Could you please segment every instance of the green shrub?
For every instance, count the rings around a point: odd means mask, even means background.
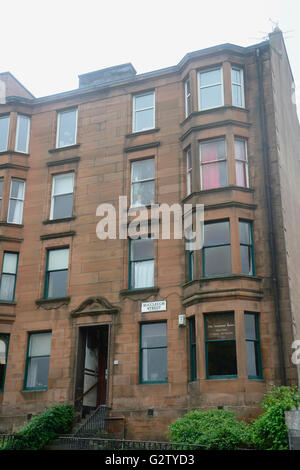
[[[249,425],[244,422],[238,421],[234,413],[223,410],[212,410],[204,411],[196,410],[188,413],[182,418],[176,419],[169,427],[169,436],[172,442],[178,442],[203,445],[206,449],[231,450],[242,448],[249,447]]]
[[[5,446],[5,450],[38,450],[42,449],[59,434],[68,432],[74,419],[74,409],[72,405],[68,404],[61,405],[57,405],[53,406],[49,409],[31,419],[31,421],[26,426],[16,433],[20,439],[16,439]]]
[[[251,439],[255,448],[262,450],[284,450],[288,449],[288,434],[285,422],[285,411],[298,407],[300,403],[300,395],[297,387],[290,387],[282,386],[280,387],[272,386],[271,391],[267,392],[262,403],[262,406],[264,413],[254,420],[251,427]]]

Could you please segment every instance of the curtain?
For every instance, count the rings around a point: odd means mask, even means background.
[[[2,274],[1,280],[0,295],[0,299],[9,301],[13,300],[14,294],[14,284],[15,276],[13,275],[6,274]]]
[[[131,287],[137,288],[152,287],[154,282],[154,262],[155,261],[151,260],[150,261],[146,261],[136,262],[133,263],[133,286]]]

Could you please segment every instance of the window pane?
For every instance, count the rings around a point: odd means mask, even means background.
[[[4,117],[0,118],[0,152],[8,150],[7,149],[8,140],[9,128],[9,116]]]
[[[161,349],[143,350],[142,353],[143,368],[142,369],[142,382],[150,382],[167,381],[168,377],[167,370],[167,348]]]
[[[141,348],[160,347],[167,347],[167,327],[166,323],[150,323],[148,324],[142,324],[142,341]]]
[[[150,179],[154,178],[155,174],[154,163],[154,159],[148,159],[144,160],[138,161],[132,163],[131,168],[131,182],[135,182],[143,180]]]
[[[235,149],[235,158],[237,159],[246,161],[247,157],[246,152],[246,141],[238,139],[235,139],[234,143]]]
[[[201,166],[201,190],[223,187],[228,185],[227,172],[227,162],[221,162],[217,163],[206,164]]]
[[[207,340],[220,340],[224,339],[228,340],[235,339],[235,334],[234,313],[225,313],[223,314],[210,314],[206,316],[206,330]]]
[[[139,131],[153,128],[154,126],[154,109],[152,108],[153,109],[149,109],[141,111],[137,111],[135,114],[135,131]]]
[[[219,160],[223,160],[226,159],[226,150],[225,139],[221,139],[219,140],[205,143],[201,143],[200,146],[200,153],[201,161],[202,163]]]
[[[41,357],[39,358],[33,358],[28,361],[28,368],[26,388],[43,388],[47,387],[48,383],[49,365],[50,361],[50,357]]]
[[[3,390],[4,384],[6,366],[7,358],[7,352],[9,339],[9,335],[0,335],[0,390]]]
[[[235,341],[219,341],[215,342],[207,342],[207,370],[208,376],[224,376],[237,375],[236,347]]]
[[[64,112],[59,114],[59,120],[58,139],[57,146],[62,147],[75,144],[76,142],[76,130],[77,110],[70,110],[72,111]]]
[[[153,181],[148,181],[150,182],[137,183],[133,184],[132,187],[132,198],[131,205],[133,206],[137,206],[153,204],[155,201],[155,182]]]
[[[145,238],[146,239],[143,239],[131,240],[131,260],[134,261],[152,258],[154,258],[154,240]]]
[[[3,180],[4,179],[0,180],[0,199],[2,199],[3,185]]]
[[[16,147],[16,151],[27,153],[28,151],[29,136],[30,118],[26,116],[18,115],[17,126],[17,136]]]
[[[53,211],[52,218],[54,219],[58,219],[70,217],[72,216],[73,202],[73,194],[69,194],[69,195],[56,196],[53,201]]]
[[[256,322],[256,316],[253,314],[245,314],[245,331],[246,339],[251,340],[255,340],[257,339]]]
[[[135,109],[136,111],[154,106],[154,93],[148,93],[150,94],[139,96],[135,96]]]
[[[242,87],[238,85],[232,85],[232,97],[233,105],[236,106],[242,107],[243,105],[243,100]]]
[[[2,274],[1,280],[0,293],[0,299],[2,300],[13,301],[14,297],[15,277],[15,275],[7,274]]]
[[[204,224],[204,246],[212,246],[224,244],[230,244],[230,230],[229,221],[223,221],[225,222],[209,223]]]
[[[144,261],[136,262],[132,263],[132,273],[131,288],[138,288],[153,287],[154,283],[154,260]]]
[[[44,333],[32,334],[30,337],[29,355],[30,357],[37,356],[43,356],[48,355],[50,354],[51,342],[51,334],[50,332],[48,333]]]
[[[240,162],[241,161],[236,161],[236,182],[237,186],[246,187],[248,186],[247,179],[247,170],[246,163]]]
[[[242,84],[242,74],[240,69],[233,69],[232,67],[231,71],[232,77],[232,83]]]
[[[250,245],[252,244],[251,235],[251,224],[247,222],[239,221],[239,229],[240,243]]]
[[[201,105],[201,110],[208,109],[220,106],[222,106],[223,102],[222,91],[222,87],[221,85],[217,85],[215,86],[206,88],[202,88],[200,91]]]
[[[2,270],[4,273],[11,274],[16,274],[17,265],[18,255],[15,253],[6,253],[8,252],[4,253],[3,264]]]
[[[246,341],[247,359],[248,376],[258,377],[260,375],[259,371],[258,350],[258,345],[256,342],[250,341]]]
[[[8,222],[11,223],[20,224],[22,223],[23,207],[23,201],[12,199],[11,199],[9,203],[8,218]]]
[[[231,274],[232,270],[231,265],[231,250],[230,246],[221,246],[219,247],[205,248],[204,267],[204,276],[215,276],[220,275]]]
[[[251,251],[251,247],[243,245],[240,246],[241,262],[241,268],[242,274],[247,275],[251,275],[253,274],[252,265]]]
[[[221,69],[215,69],[217,70],[212,70],[200,73],[200,86],[202,87],[216,84],[220,84],[222,79]]]
[[[10,197],[24,200],[25,182],[25,181],[14,179],[13,179],[11,183],[11,192]]]
[[[66,249],[50,250],[48,253],[48,271],[55,270],[64,269],[68,269],[69,259],[69,248],[64,248]]]
[[[73,172],[68,174],[56,175],[53,179],[53,195],[60,195],[70,193],[74,192],[73,191],[73,182],[74,176]]]
[[[49,273],[47,298],[57,298],[64,297],[66,296],[67,284],[68,270],[63,270],[65,271],[57,271],[51,272]]]

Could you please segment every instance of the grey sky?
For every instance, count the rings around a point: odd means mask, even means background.
[[[233,0],[204,1],[198,0],[111,0],[107,1],[84,0],[11,0],[7,2],[2,1],[0,11],[1,16],[0,39],[0,72],[10,71],[37,97],[48,95],[77,88],[79,74],[131,61],[138,73],[142,73],[177,64],[186,53],[227,42],[245,46],[262,41],[272,29],[273,25],[269,18],[276,22],[285,34],[287,48],[296,84],[298,106],[300,102],[300,57],[299,53],[300,37],[300,0],[253,0],[249,1]]]

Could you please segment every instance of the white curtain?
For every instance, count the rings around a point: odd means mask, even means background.
[[[148,260],[150,261],[135,262],[133,267],[134,271],[134,288],[137,288],[152,287],[154,283],[154,261],[152,260]]]

